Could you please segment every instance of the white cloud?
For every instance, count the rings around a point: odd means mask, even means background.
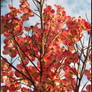
[[[53,5],[52,6],[57,2],[54,0],[48,0],[45,2],[49,5]]]
[[[91,4],[88,2],[91,0],[85,0],[85,3],[84,0],[58,0],[58,3],[56,4],[58,4],[65,7],[66,13],[71,16],[76,16],[74,17],[83,16],[81,17],[85,18],[85,13],[87,13],[88,17],[88,18],[91,22]]]
[[[91,3],[91,0],[88,0],[89,3]]]

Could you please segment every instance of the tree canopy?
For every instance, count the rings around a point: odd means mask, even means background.
[[[87,76],[87,81],[86,83],[81,90],[81,92],[91,92],[91,85],[87,83],[91,81],[91,68],[87,69],[87,65],[91,66],[91,49],[90,45],[91,41],[90,36],[90,23],[84,19],[80,16],[77,18],[69,16],[67,16],[64,7],[55,4],[53,9],[50,5],[46,5],[45,0],[31,0],[35,6],[37,10],[33,10],[30,4],[27,0],[20,0],[20,3],[19,8],[13,7],[13,5],[8,5],[10,12],[1,17],[1,23],[1,34],[5,36],[4,43],[3,51],[2,51],[4,55],[9,55],[11,59],[10,61],[7,57],[1,56],[1,78],[2,86],[2,92],[17,92],[18,90],[22,92],[79,92],[80,87],[82,82],[83,76]],[[34,25],[29,23],[28,27],[24,25],[25,21],[27,21],[34,17],[37,16],[40,21],[39,21]],[[88,36],[88,39],[87,46],[85,46],[83,40],[84,42],[84,31],[86,31]]]

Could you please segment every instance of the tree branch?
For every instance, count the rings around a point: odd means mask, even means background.
[[[28,80],[31,81],[36,90],[38,89],[36,87],[33,80],[28,77],[23,73],[20,71],[14,66],[10,63],[2,56],[1,57],[4,61],[5,59],[6,64],[7,63],[14,69],[18,72]]]

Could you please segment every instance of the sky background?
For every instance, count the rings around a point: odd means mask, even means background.
[[[91,0],[46,0],[47,4],[53,6],[55,4],[57,4],[63,6],[65,8],[67,15],[70,15],[76,17],[81,16],[86,19],[85,14],[87,14],[89,20],[91,23]],[[8,12],[9,12],[8,5],[8,3],[9,5],[11,0],[8,0],[8,1],[4,3],[4,7],[1,8],[1,14],[3,15]],[[19,6],[18,7],[19,3],[19,0],[13,0],[13,2],[14,4],[12,5],[18,8]],[[31,4],[31,8],[35,8],[32,6]],[[28,1],[31,2],[31,0]]]
[[[85,19],[86,19],[86,15],[84,14],[87,14],[87,19],[88,17],[89,22],[91,22],[91,0],[46,0],[47,4],[53,6],[51,7],[55,8],[53,7],[55,3],[56,4],[60,5],[64,7],[67,15],[70,16],[72,16],[78,18],[78,16],[80,16]],[[8,3],[9,5],[11,0],[7,0],[7,2],[3,3],[3,7],[1,9],[1,15],[4,15],[9,12],[8,5]],[[13,0],[13,6],[17,8],[19,7],[19,0]],[[36,17],[32,19],[31,18],[30,25],[31,23],[34,24],[38,21]],[[2,46],[1,44],[1,50],[3,50],[3,44],[4,46],[3,42],[4,36],[1,36],[1,42]],[[84,81],[85,80],[83,83],[87,81],[86,80],[86,77],[83,78]],[[35,6],[31,6],[32,10],[34,7]],[[85,43],[87,40],[88,39],[85,39]],[[31,2],[31,0],[28,1]],[[87,35],[86,33],[85,36]],[[26,22],[25,24],[27,24]],[[1,53],[2,55],[2,52]],[[81,86],[82,88],[82,85]]]

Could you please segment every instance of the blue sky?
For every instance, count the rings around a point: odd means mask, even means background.
[[[87,13],[88,18],[91,23],[91,0],[45,0],[48,2],[46,3],[52,6],[55,4],[57,4],[65,7],[65,8],[67,15],[76,16],[74,17],[82,16],[83,18],[87,18],[85,17],[85,13]],[[3,8],[1,8],[1,14],[4,14],[8,12],[10,10],[7,8],[9,3],[10,3],[11,0],[7,1],[7,2]],[[14,5],[13,3],[13,5],[18,8],[19,2],[19,0],[13,0]],[[32,2],[30,0],[28,1]],[[34,8],[33,5],[32,8]]]
[[[91,0],[46,0],[47,2],[47,4],[51,5],[53,8],[54,4],[56,4],[60,5],[64,7],[67,14],[68,15],[72,16],[77,18],[78,16],[82,16],[85,20],[86,18],[85,14],[87,14],[87,16],[90,23],[91,21]],[[8,0],[4,5],[3,9],[2,7],[1,10],[1,14],[3,15],[9,12],[8,5],[8,3],[9,5],[11,0]],[[19,6],[18,7],[19,3],[19,0],[13,0],[14,5],[13,3],[13,5],[18,8]],[[31,19],[30,23],[34,24],[38,21],[36,16],[35,18]],[[1,51],[3,48],[3,44],[4,46],[3,41],[4,37],[2,35],[1,41],[2,45],[1,46]],[[84,77],[83,79],[85,80],[87,78]],[[32,6],[32,10],[34,7],[35,6]],[[32,1],[30,0],[29,0],[30,2]],[[86,39],[85,43],[87,41]]]
[[[85,17],[85,13],[87,13],[89,21],[91,21],[91,0],[49,0],[48,4],[52,5],[52,7],[54,3],[55,5],[55,3],[65,7],[65,8],[67,15],[70,15],[75,17],[82,16],[84,19]]]

